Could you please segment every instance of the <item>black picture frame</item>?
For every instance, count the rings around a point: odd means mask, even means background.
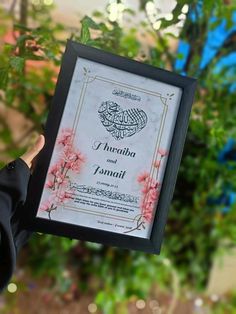
[[[69,40],[63,57],[60,71],[52,104],[48,117],[45,129],[45,133],[46,143],[44,148],[38,156],[34,171],[29,183],[27,199],[24,208],[25,213],[24,226],[29,230],[93,242],[129,249],[142,251],[150,253],[159,254],[160,252],[165,226],[167,221],[168,211],[173,194],[185,140],[188,126],[189,118],[196,88],[196,79],[180,75],[126,58],[119,56],[94,48]],[[46,177],[61,120],[64,110],[67,97],[69,91],[75,65],[78,57],[93,61],[100,64],[132,73],[181,88],[182,93],[170,148],[163,179],[161,191],[153,223],[151,235],[149,239],[136,237],[126,234],[122,234],[81,226],[40,218],[36,216]]]

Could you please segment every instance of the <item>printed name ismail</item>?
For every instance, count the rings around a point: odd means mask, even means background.
[[[126,171],[118,171],[120,172],[110,170],[104,169],[97,165],[94,165],[94,167],[96,167],[94,172],[93,175],[99,174],[104,175],[110,176],[118,178],[124,179],[124,177],[126,173]]]

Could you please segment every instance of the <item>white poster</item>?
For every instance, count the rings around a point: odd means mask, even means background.
[[[149,238],[151,233],[153,220],[158,201],[169,151],[182,92],[180,88],[127,72],[82,58],[78,58],[74,72],[58,134],[47,175],[45,187],[41,199],[37,217],[123,234],[144,238]]]

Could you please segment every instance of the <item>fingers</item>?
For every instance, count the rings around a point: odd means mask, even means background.
[[[43,135],[39,135],[39,136],[35,144],[30,148],[26,151],[26,153],[21,156],[21,159],[23,159],[30,169],[32,166],[32,162],[33,160],[42,149],[43,148],[45,143],[45,139]]]

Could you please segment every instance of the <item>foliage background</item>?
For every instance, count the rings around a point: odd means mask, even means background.
[[[108,7],[102,12],[94,12],[92,17],[84,16],[78,28],[68,29],[63,25],[55,22],[51,17],[52,6],[34,5],[28,0],[20,0],[19,14],[16,14],[13,7],[10,12],[0,9],[0,32],[2,37],[0,51],[0,120],[1,162],[3,166],[8,160],[19,157],[29,144],[30,134],[42,132],[50,106],[61,58],[67,38],[149,64],[177,72],[176,61],[184,58],[177,48],[180,40],[190,44],[190,52],[181,73],[198,78],[198,87],[192,113],[185,147],[169,217],[161,257],[123,250],[46,235],[34,234],[25,251],[28,267],[36,276],[48,276],[53,279],[53,285],[61,294],[66,293],[74,283],[82,295],[86,291],[92,291],[96,303],[104,313],[125,313],[127,303],[134,298],[146,298],[157,285],[172,295],[172,308],[183,290],[191,289],[200,293],[206,286],[213,258],[216,252],[227,250],[236,241],[235,204],[231,205],[226,212],[222,196],[228,189],[236,191],[236,175],[235,161],[227,157],[223,163],[219,163],[219,153],[230,138],[236,138],[235,93],[230,87],[235,80],[235,70],[224,67],[217,71],[215,70],[219,60],[236,50],[235,32],[230,33],[218,52],[204,68],[200,67],[201,58],[208,33],[225,19],[227,29],[232,28],[232,12],[236,9],[233,1],[195,1],[179,0],[172,13],[174,17],[169,21],[163,18],[156,19],[162,22],[157,30],[147,11],[147,2],[153,1],[140,0],[140,8],[146,15],[146,20],[134,27],[132,20],[136,13],[130,8],[126,8],[123,13],[129,22],[123,28],[116,21],[112,22],[108,19]],[[27,124],[26,132],[16,138],[11,127],[4,117],[5,109],[24,118]],[[189,8],[186,19],[178,36],[165,30],[179,22],[179,17],[186,3]],[[220,305],[214,313],[224,313]],[[11,32],[11,40],[4,35]],[[212,16],[216,17],[212,23]]]

